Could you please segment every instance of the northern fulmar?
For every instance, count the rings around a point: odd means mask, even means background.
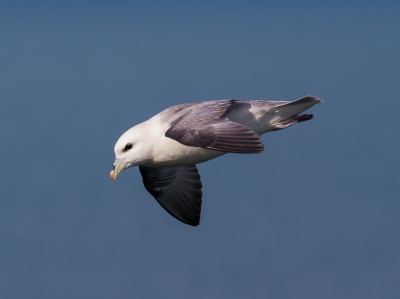
[[[268,101],[260,100],[248,101],[231,99],[180,104],[166,109],[148,120],[129,129],[118,140],[114,148],[116,159],[110,174],[111,178],[115,180],[123,170],[133,166],[139,166],[145,188],[159,203],[170,214],[177,219],[189,225],[195,226],[199,225],[202,200],[202,185],[196,164],[210,160],[228,153],[236,153],[247,154],[262,153],[265,148],[259,136],[265,133],[282,129],[296,123],[313,119],[313,114],[300,114],[314,105],[323,101],[313,96],[306,96],[292,102],[284,101]]]

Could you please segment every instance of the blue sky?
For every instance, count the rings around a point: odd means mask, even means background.
[[[82,2],[21,2],[0,5],[0,130],[2,138],[2,158],[0,216],[0,296],[6,298],[247,298],[393,298],[399,293],[399,195],[398,171],[400,167],[398,129],[400,61],[400,5],[389,2],[322,3],[318,2],[205,2],[201,4],[176,1],[166,4],[151,2],[147,4]],[[318,96],[325,102],[310,109],[316,119],[262,137],[266,150],[260,155],[227,155],[199,166],[203,184],[203,203],[201,225],[195,228],[184,225],[168,215],[144,189],[138,169],[126,170],[115,183],[108,175],[114,160],[113,147],[119,136],[128,128],[175,104],[187,102],[228,98],[282,100],[294,100],[308,94]]]

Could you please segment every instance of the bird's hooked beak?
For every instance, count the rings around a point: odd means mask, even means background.
[[[119,159],[117,158],[113,164],[113,168],[110,173],[110,177],[114,180],[116,180],[121,172],[127,167],[127,162],[126,164],[125,159]]]

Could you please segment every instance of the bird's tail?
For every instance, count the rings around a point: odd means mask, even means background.
[[[285,128],[295,123],[309,120],[313,118],[313,114],[299,114],[310,108],[314,105],[322,102],[322,100],[312,96],[306,96],[292,102],[282,104],[275,107],[275,115],[274,120],[272,126],[277,130]]]

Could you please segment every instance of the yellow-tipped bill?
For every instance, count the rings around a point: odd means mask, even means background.
[[[111,170],[110,175],[110,177],[114,180],[116,180],[121,172],[126,168],[127,164],[126,162],[125,164],[125,159],[119,159],[117,158],[113,164],[113,170]]]

